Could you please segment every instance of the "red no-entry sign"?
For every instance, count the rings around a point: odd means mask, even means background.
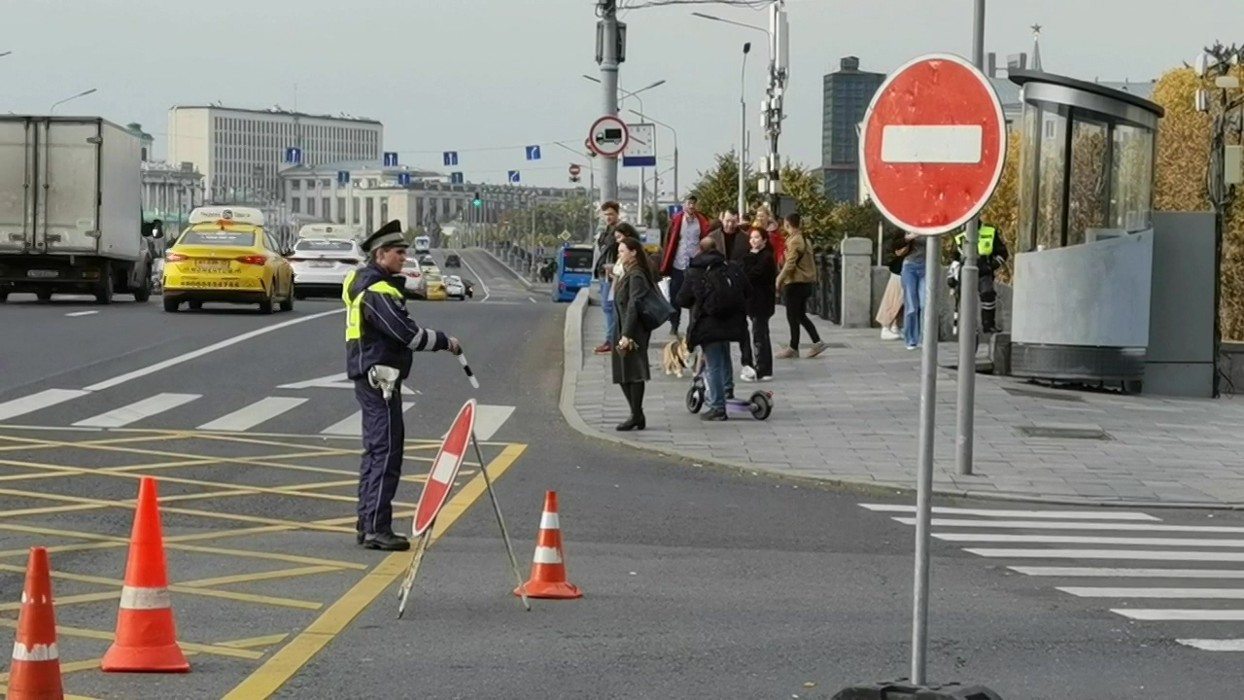
[[[445,437],[433,463],[416,509],[412,539],[422,535],[435,520],[451,491],[472,436],[476,404],[475,399],[466,402]]]
[[[984,207],[999,183],[1006,155],[1006,128],[1001,103],[985,75],[963,58],[949,54],[928,54],[909,61],[889,75],[877,91],[865,115],[860,140],[860,156],[866,183],[875,205],[895,225],[920,235],[936,235],[960,228]]]

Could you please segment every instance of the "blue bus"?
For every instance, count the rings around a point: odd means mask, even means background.
[[[560,250],[557,261],[557,268],[552,292],[553,300],[557,302],[572,302],[580,289],[591,286],[593,275],[592,265],[594,260],[594,248],[590,245],[582,245],[564,244]]]

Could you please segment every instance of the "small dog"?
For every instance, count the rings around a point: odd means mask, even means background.
[[[663,347],[663,366],[666,375],[674,375],[682,379],[685,370],[689,370],[690,362],[690,354],[684,336],[670,341]]]

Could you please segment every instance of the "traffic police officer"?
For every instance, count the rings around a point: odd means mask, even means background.
[[[449,351],[456,355],[463,351],[457,340],[440,331],[420,327],[405,309],[405,278],[399,275],[405,263],[407,246],[400,221],[391,221],[360,244],[370,259],[367,264],[348,274],[343,283],[342,299],[346,306],[347,375],[355,383],[355,394],[362,410],[364,452],[360,467],[357,542],[367,548],[389,551],[409,550],[409,540],[392,531],[392,506],[402,469],[405,437],[400,384],[410,375],[414,351]]]
[[[994,225],[981,224],[978,233],[978,291],[980,300],[981,322],[981,332],[990,333],[997,331],[996,314],[997,296],[995,286],[995,273],[1010,256],[1004,240]],[[956,236],[953,256],[954,264],[954,272],[949,282],[954,289],[958,283],[960,267],[963,259],[962,250],[966,232],[961,232]]]

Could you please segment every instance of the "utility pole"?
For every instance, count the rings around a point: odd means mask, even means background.
[[[769,33],[770,49],[769,82],[762,108],[762,121],[769,144],[769,150],[765,160],[759,191],[768,199],[771,210],[776,217],[779,213],[779,200],[781,192],[781,163],[778,148],[783,112],[783,100],[789,75],[789,30],[784,0],[773,0],[769,10]]]
[[[596,34],[596,56],[600,71],[600,80],[602,88],[603,115],[618,116],[618,74],[620,63],[624,61],[624,25],[617,20],[617,0],[597,0],[597,14],[600,19],[597,23]],[[614,157],[603,157],[601,173],[601,201],[618,201],[618,159]]]
[[[979,299],[978,289],[979,275],[978,243],[979,237],[979,217],[973,217],[966,225],[962,251],[963,263],[959,275],[960,304],[958,330],[959,353],[957,379],[956,463],[958,475],[969,475],[973,473],[974,449],[974,408]],[[974,0],[972,61],[979,70],[984,70],[984,44],[985,0]],[[1004,149],[1008,146],[1004,140],[1000,147]]]

